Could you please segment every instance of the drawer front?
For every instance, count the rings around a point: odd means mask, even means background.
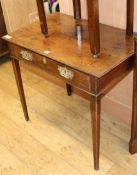
[[[55,76],[62,79],[67,82],[83,90],[90,92],[90,76],[88,75],[73,69],[69,67],[64,65],[65,64],[60,63],[48,58],[35,53],[31,51],[20,47],[13,44],[9,44],[10,52],[11,56],[12,56],[19,60],[23,60],[24,62],[28,64],[32,64]]]

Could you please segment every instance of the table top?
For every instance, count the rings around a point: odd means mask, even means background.
[[[38,21],[30,25],[15,32],[9,35],[13,38],[8,39],[4,37],[2,38],[9,42],[20,46],[42,55],[71,67],[75,69],[94,76],[97,77],[101,77],[109,72],[121,63],[132,56],[134,53],[133,47],[134,49],[133,35],[132,37],[126,36],[125,30],[120,29],[101,24],[100,23],[101,47],[101,53],[99,58],[95,59],[91,54],[88,34],[88,26],[86,20],[81,20],[77,25],[73,17],[59,13],[54,14],[49,16],[48,15],[47,20],[49,32],[49,36],[46,38],[41,32],[40,25]],[[50,53],[46,54],[45,51],[50,51]],[[80,25],[82,30],[80,33]],[[77,32],[75,31],[77,27]]]

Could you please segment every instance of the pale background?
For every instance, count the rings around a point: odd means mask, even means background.
[[[121,82],[104,98],[103,103],[103,110],[104,110],[113,116],[123,120],[130,123],[131,115],[132,93],[132,73],[128,76]],[[37,14],[37,10],[35,0],[1,0],[2,6],[4,13],[7,28],[9,33],[18,29],[18,28],[23,27],[32,22],[36,20]],[[126,24],[126,0],[100,0],[100,22],[106,24],[122,28],[125,28]],[[60,0],[60,4],[61,12],[72,15],[73,11],[72,0]],[[81,0],[82,6],[82,17],[85,18],[87,17],[86,4],[86,0]],[[134,27],[134,31],[137,31],[137,13],[135,14]],[[137,10],[137,0],[135,0],[135,13]]]

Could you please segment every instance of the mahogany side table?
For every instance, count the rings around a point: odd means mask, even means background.
[[[19,30],[14,33],[3,37],[8,43],[14,71],[19,93],[26,121],[30,120],[29,119],[26,102],[24,94],[20,69],[19,62],[23,61],[27,64],[29,64],[40,68],[48,73],[61,79],[66,83],[70,84],[70,85],[82,90],[90,95],[92,126],[93,144],[94,166],[97,171],[99,168],[99,159],[100,137],[100,122],[101,100],[104,95],[121,80],[132,70],[134,62],[133,36],[126,36],[126,31],[116,28],[104,25],[100,25],[101,46],[102,44],[100,58],[98,59],[94,59],[90,52],[90,48],[88,32],[88,25],[86,20],[81,20],[82,27],[83,33],[79,30],[75,33],[76,29],[75,20],[70,16],[58,13],[52,15],[47,17],[48,25],[50,32],[50,37],[46,38],[41,32],[39,22],[32,24],[25,28]],[[130,141],[134,144],[130,144],[130,152],[137,152],[137,149],[133,148],[137,147],[137,143],[134,136]],[[132,135],[136,134],[136,129],[132,130]],[[76,27],[80,29],[80,25]]]

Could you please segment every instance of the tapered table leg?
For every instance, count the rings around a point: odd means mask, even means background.
[[[26,101],[25,97],[24,92],[22,81],[21,73],[20,70],[19,61],[15,59],[12,58],[12,63],[14,72],[17,85],[20,98],[24,114],[26,122],[27,121],[29,120],[28,112],[27,108]]]
[[[66,87],[68,96],[71,96],[72,94],[72,86],[70,84],[66,83]]]
[[[135,52],[134,67],[134,73],[133,78],[134,76],[133,83],[133,99],[132,114],[132,118],[131,133],[131,138],[129,146],[129,150],[131,154],[137,153],[137,38],[135,41]]]
[[[100,148],[100,119],[101,103],[101,99],[100,97],[92,96],[91,99],[91,108],[92,124],[92,130],[93,146],[93,152],[94,162],[94,166],[95,170],[98,170],[99,168],[99,154],[100,150],[99,152]]]
[[[133,95],[133,108],[132,119],[131,134],[131,139],[129,145],[129,152],[132,154],[137,153],[137,92],[134,92]]]

